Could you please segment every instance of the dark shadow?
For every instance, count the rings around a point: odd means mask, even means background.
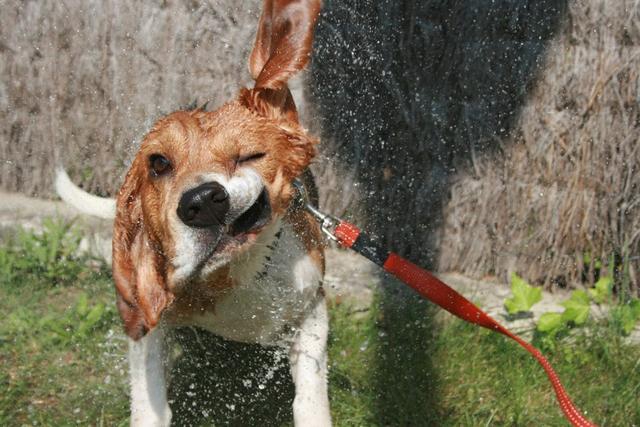
[[[417,261],[433,265],[442,203],[448,196],[449,180],[454,173],[469,167],[471,158],[500,150],[499,138],[509,134],[542,64],[544,51],[566,12],[566,0],[503,0],[499,1],[407,0],[327,0],[317,29],[308,91],[316,114],[312,122],[320,122],[322,136],[321,155],[337,162],[341,173],[355,176],[364,204],[368,225],[381,236],[386,245]]]
[[[171,372],[169,391],[169,399],[173,415],[172,425],[181,426],[279,426],[291,424],[294,389],[289,372],[288,353],[279,349],[262,347],[258,345],[233,342],[222,339],[201,329],[193,328],[179,328],[172,333],[174,341],[171,345],[174,360]]]
[[[352,178],[357,183],[363,214],[357,221],[379,235],[383,245],[430,269],[437,259],[438,232],[443,222],[442,209],[448,197],[451,180],[455,173],[471,167],[471,158],[499,153],[501,140],[510,133],[528,94],[534,85],[550,40],[560,27],[567,10],[567,0],[340,0],[325,0],[323,14],[318,25],[308,88],[315,114],[314,121],[320,121],[323,157],[337,165],[340,174]],[[431,367],[429,360],[430,325],[425,316],[424,304],[409,291],[397,290],[398,283],[387,280],[383,292],[383,318],[379,324],[388,334],[380,353],[378,391],[381,425],[440,425],[444,419],[428,418],[428,408],[437,414],[437,367]],[[408,412],[416,410],[416,402],[423,402],[425,407],[413,416]],[[410,327],[415,322],[426,324],[424,328]]]
[[[437,385],[439,381],[437,375],[437,367],[434,367],[430,356],[430,350],[436,329],[433,321],[435,309],[433,305],[420,298],[394,280],[388,279],[388,287],[380,302],[380,308],[382,315],[378,320],[379,338],[377,350],[377,366],[371,370],[375,372],[376,402],[376,418],[379,426],[396,426],[441,425],[441,419],[438,404]]]

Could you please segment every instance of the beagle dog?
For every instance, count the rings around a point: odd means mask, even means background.
[[[131,426],[169,426],[171,419],[165,381],[165,332],[173,326],[198,326],[229,340],[273,346],[288,346],[295,393],[293,408],[295,426],[329,426],[331,422],[327,389],[327,350],[328,318],[322,285],[324,258],[320,229],[311,215],[292,204],[295,193],[291,181],[306,174],[318,142],[301,127],[287,81],[308,64],[315,25],[321,7],[320,0],[265,0],[254,46],[248,65],[255,84],[252,89],[242,89],[236,99],[211,112],[199,110],[175,112],[159,120],[143,140],[117,197],[112,248],[113,275],[117,292],[117,305],[128,337],[131,390]],[[74,205],[83,204],[76,193],[59,185],[59,193]]]

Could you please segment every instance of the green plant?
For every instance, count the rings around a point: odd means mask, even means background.
[[[630,268],[630,260],[631,256],[628,245],[628,242],[625,242],[619,255],[619,263],[616,267],[616,277],[619,283],[619,294],[621,302],[625,302],[631,299],[632,291],[632,286]]]
[[[67,310],[62,317],[54,316],[45,316],[40,322],[40,326],[53,332],[53,336],[64,343],[85,339],[90,331],[92,330],[105,320],[107,312],[104,304],[100,302],[93,305],[89,305],[87,293],[80,293],[74,307]]]
[[[611,323],[614,329],[623,336],[629,335],[640,320],[640,300],[634,296],[631,288],[630,255],[627,243],[624,243],[622,251],[622,255],[617,258],[613,255],[610,258],[609,267],[610,271],[616,278],[617,304],[613,305],[610,312]],[[608,277],[602,277],[596,284],[594,289],[590,291],[593,299],[598,303],[602,303],[607,299],[612,300],[614,283],[612,278]],[[620,260],[616,263],[616,259]]]
[[[453,426],[468,425],[566,425],[551,394],[548,380],[536,362],[514,343],[499,335],[446,316],[432,317],[424,303],[405,311],[403,306],[392,316],[382,310],[383,298],[377,295],[371,307],[351,306],[348,301],[330,303],[331,328],[329,343],[329,387],[332,413],[336,426],[423,425]],[[109,275],[96,272],[85,267],[72,286],[0,286],[0,400],[0,426],[45,425],[70,425],[123,426],[129,424],[126,342],[113,303],[113,285]],[[609,425],[640,424],[638,345],[626,342],[603,323],[593,323],[588,330],[577,330],[571,341],[546,354],[562,378],[572,396],[594,421]],[[214,346],[209,346],[192,360],[197,368],[187,384],[212,367],[219,376],[220,387],[245,378],[217,363]],[[175,402],[191,402],[192,389],[186,387]],[[388,355],[398,352],[397,360],[407,359],[411,362],[401,366],[389,362]],[[229,402],[256,398],[251,394],[230,395]],[[265,404],[286,411],[291,403],[278,407],[280,400],[266,400]],[[402,420],[393,424],[386,420],[401,412]],[[432,400],[415,397],[419,394],[435,396]],[[17,281],[28,281],[32,276],[18,276]],[[208,425],[199,417],[193,425]],[[179,369],[176,374],[185,375],[189,372]]]
[[[603,304],[605,302],[611,297],[613,288],[613,279],[609,276],[603,276],[596,282],[594,287],[589,290],[589,294],[594,301],[599,304]]]
[[[562,317],[562,313],[554,312],[547,312],[542,314],[537,323],[537,329],[539,332],[548,333],[554,335],[565,325]]]
[[[48,313],[38,318],[34,318],[29,310],[19,307],[12,311],[5,319],[5,331],[8,335],[15,336],[27,334],[32,330],[39,331],[46,337],[46,341],[55,341],[64,345],[76,341],[86,339],[90,332],[106,322],[113,320],[115,313],[113,309],[100,302],[90,305],[87,294],[83,292],[77,298],[75,304],[67,309],[62,313]]]
[[[589,297],[585,291],[581,290],[577,290],[571,293],[570,298],[560,304],[566,308],[562,313],[552,312],[543,313],[537,324],[537,330],[554,338],[560,332],[569,326],[578,326],[582,325],[587,321],[590,309],[590,302]]]
[[[0,282],[9,283],[13,283],[17,276],[18,276],[18,272],[16,266],[16,262],[17,260],[14,254],[9,248],[5,247],[0,247]]]
[[[81,238],[79,231],[70,224],[60,219],[48,219],[43,220],[43,227],[41,232],[19,229],[15,237],[11,238],[0,251],[0,282],[18,284],[16,278],[25,276],[55,284],[68,283],[75,279],[83,268],[78,251]]]
[[[585,266],[589,266],[592,262],[592,258],[590,252],[585,252],[583,255],[583,262]],[[598,258],[594,258],[593,261],[594,268],[599,271],[602,267],[602,261]]]
[[[571,295],[569,299],[560,304],[565,307],[562,317],[565,322],[575,325],[582,325],[587,321],[590,310],[590,298],[584,290],[576,290],[571,293]]]
[[[124,425],[128,419],[125,359],[121,357],[125,353],[124,342],[113,301],[113,285],[108,271],[88,267],[85,263],[79,262],[76,277],[68,277],[73,286],[51,286],[43,277],[24,269],[16,272],[13,282],[0,281],[0,385],[0,426],[41,425]],[[12,258],[16,258],[18,246],[14,244],[11,248]]]
[[[537,323],[537,331],[542,334],[541,341],[544,346],[553,346],[552,341],[569,327],[578,326],[585,324],[589,316],[591,300],[600,305],[608,301],[612,303],[610,311],[610,321],[616,331],[623,335],[629,335],[640,320],[640,299],[619,295],[619,303],[613,304],[613,279],[609,276],[602,276],[595,284],[593,288],[588,289],[588,293],[582,290],[573,291],[569,299],[561,303],[566,309],[561,313],[555,312],[543,313]]]
[[[640,320],[640,299],[634,298],[623,304],[618,305],[611,310],[612,323],[613,323],[615,329],[619,331],[623,335],[628,335],[632,332],[636,325]]]
[[[532,306],[542,299],[542,289],[531,286],[522,278],[515,273],[512,273],[511,280],[511,287],[513,295],[512,297],[505,300],[505,306],[509,314],[513,315],[522,312],[526,312],[530,310]]]

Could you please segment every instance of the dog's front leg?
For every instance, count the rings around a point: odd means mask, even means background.
[[[296,427],[322,427],[331,426],[331,419],[328,396],[327,377],[327,353],[328,319],[325,297],[321,297],[302,323],[295,338],[290,354],[291,371],[295,387],[295,396],[293,405],[294,423]]]
[[[131,391],[131,427],[169,427],[171,419],[171,411],[168,404],[167,397],[165,375],[165,344],[163,327],[158,326],[138,341],[129,340],[129,356]]]

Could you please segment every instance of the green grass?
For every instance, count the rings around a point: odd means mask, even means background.
[[[126,344],[118,326],[110,276],[104,267],[76,255],[79,243],[79,232],[60,221],[46,221],[43,233],[35,234],[21,230],[4,240],[0,252],[0,383],[0,425],[116,425],[127,417],[128,407],[126,398],[124,349]]]
[[[330,367],[330,396],[335,426],[567,426],[556,404],[554,395],[541,368],[519,346],[497,335],[449,318],[436,322],[433,307],[404,292],[380,294],[369,311],[356,310],[347,302],[331,302]],[[0,280],[0,426],[44,425],[92,425],[107,426],[128,424],[128,392],[126,384],[126,344],[115,309],[111,278],[104,267],[87,267],[87,260],[73,256],[75,240],[61,240],[54,224],[48,234],[37,237],[25,234],[3,246],[0,270],[11,262],[11,272]],[[229,420],[230,425],[290,425],[293,390],[285,359],[275,353],[225,341],[185,328],[176,334],[175,363],[170,397],[178,425],[207,425],[212,420]],[[613,326],[603,322],[586,326],[546,351],[576,404],[601,426],[640,425],[640,347],[626,344]],[[42,245],[50,249],[33,251],[34,245]],[[51,241],[59,241],[53,250]]]
[[[517,344],[499,335],[446,316],[447,320],[436,324],[422,319],[433,319],[433,308],[412,300],[391,308],[387,307],[389,295],[384,295],[364,318],[350,314],[349,306],[335,306],[332,311],[331,368],[332,407],[337,425],[352,426],[370,425],[505,426],[568,426],[555,402],[555,396],[541,367]],[[640,425],[640,347],[626,344],[612,324],[593,323],[571,335],[571,341],[560,341],[547,355],[574,401],[592,420],[603,426],[623,426]]]
[[[15,284],[2,283],[0,294],[0,369],[0,425],[59,425],[81,424],[114,425],[127,417],[126,390],[124,386],[125,365],[124,352],[126,346],[117,324],[109,275],[84,271],[73,286],[53,286],[49,283],[18,278]]]

